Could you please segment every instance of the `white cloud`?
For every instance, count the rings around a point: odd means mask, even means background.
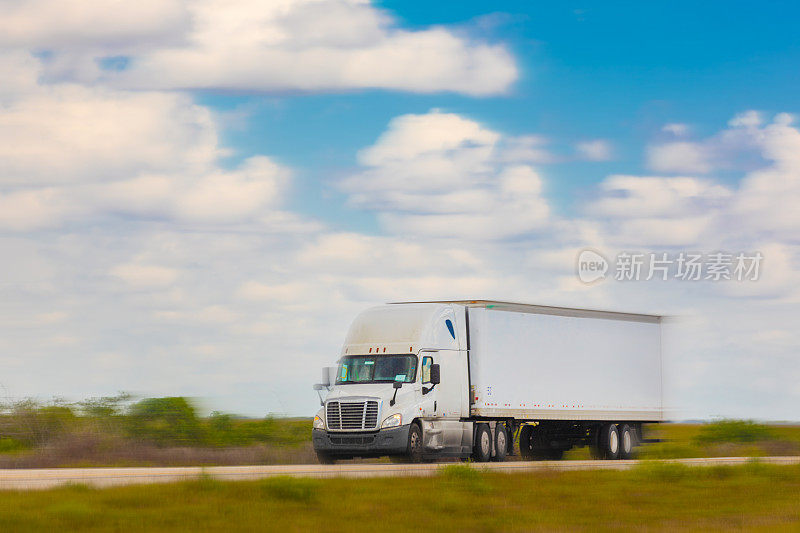
[[[89,88],[68,84],[44,87],[30,80],[32,87],[11,99],[6,106],[0,107],[0,185],[11,186],[51,185],[72,182],[111,181],[140,173],[158,170],[162,172],[194,171],[208,167],[220,156],[216,128],[207,109],[194,104],[189,97],[177,94],[145,92],[123,92]],[[33,71],[26,74],[33,78]]]
[[[171,41],[175,33],[180,31],[187,21],[186,3],[178,0],[145,0],[134,2],[114,0],[63,0],[59,2],[44,0],[20,0],[0,3],[0,47],[21,47],[37,49],[67,49],[79,47],[95,47],[107,50],[157,41]]]
[[[42,188],[42,189],[15,191],[0,194],[0,229],[8,229],[16,231],[26,231],[56,225],[67,215],[73,211],[66,201],[62,192],[53,188]]]
[[[753,131],[752,135],[763,156],[770,163],[765,167],[751,172],[743,179],[739,195],[733,207],[733,214],[739,220],[745,216],[748,227],[768,235],[778,235],[796,242],[800,231],[800,210],[796,207],[800,202],[800,132],[787,121],[787,117],[782,114],[772,123]]]
[[[242,284],[237,290],[237,295],[244,299],[258,301],[269,301],[283,303],[290,303],[309,300],[320,296],[312,285],[300,282],[291,282],[280,284],[267,284],[254,281],[249,281]]]
[[[668,123],[662,127],[662,131],[669,133],[677,137],[681,137],[686,135],[690,132],[690,128],[687,124],[679,123]]]
[[[711,159],[712,155],[706,147],[695,143],[687,142],[671,142],[650,147],[647,154],[647,161],[649,168],[657,172],[674,173],[696,173],[703,174],[707,173],[713,168]]]
[[[519,151],[520,144],[482,126],[474,121],[455,114],[433,111],[424,115],[403,115],[392,120],[387,129],[372,146],[360,153],[359,160],[366,169],[344,180],[340,185],[349,195],[350,203],[356,206],[380,211],[380,218],[389,230],[402,234],[421,234],[434,236],[485,239],[508,237],[527,233],[543,226],[549,217],[549,208],[542,195],[542,180],[536,170],[526,164],[530,154],[527,150]],[[526,138],[522,144],[528,144],[531,138]]]
[[[18,90],[6,92],[4,105],[0,107],[0,228],[18,231],[59,226],[66,222],[121,215],[199,222],[231,223],[246,220],[279,223],[275,214],[290,179],[289,171],[264,156],[250,157],[233,169],[222,169],[221,158],[227,153],[219,144],[217,126],[209,110],[196,104],[187,95],[152,92],[129,92],[84,87],[70,83],[44,86],[36,82],[37,63],[32,57],[19,54],[0,54],[0,67],[8,64]]]
[[[178,272],[174,269],[156,265],[132,264],[124,264],[114,267],[111,271],[112,276],[116,277],[135,287],[148,288],[162,288],[171,285],[177,278]]]
[[[404,29],[385,11],[360,0],[283,0],[276,2],[245,0],[146,1],[133,3],[71,0],[60,4],[38,0],[0,4],[0,46],[51,50],[46,72],[49,78],[88,81],[104,80],[115,85],[143,89],[231,89],[276,91],[295,90],[308,91],[377,88],[427,93],[449,91],[479,96],[505,92],[518,76],[514,59],[504,45],[482,42],[440,26],[411,30]],[[117,60],[124,58],[121,66],[103,70],[100,65],[107,59]]]
[[[729,126],[734,127],[743,127],[748,128],[761,126],[764,120],[762,114],[759,112],[754,110],[751,110],[738,114],[728,122]]]
[[[604,195],[589,205],[590,213],[599,216],[615,218],[620,217],[649,217],[658,216],[666,218],[676,218],[694,214],[705,214],[711,209],[720,205],[731,197],[730,190],[711,181],[688,177],[676,177],[672,178],[614,175],[603,181],[600,188]]]
[[[576,145],[576,149],[579,156],[583,159],[591,161],[609,161],[613,156],[613,147],[609,141],[601,139],[581,142]]]
[[[549,142],[545,137],[537,135],[524,135],[519,137],[507,137],[502,139],[503,149],[499,156],[503,160],[515,163],[545,164],[558,162],[560,160],[546,148]]]

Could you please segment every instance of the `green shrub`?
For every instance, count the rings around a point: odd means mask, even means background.
[[[30,449],[30,446],[23,442],[19,440],[9,437],[0,437],[0,453],[8,453],[20,451]]]
[[[202,428],[193,405],[185,397],[166,397],[162,398],[147,398],[132,405],[126,418],[127,431],[131,437],[147,440],[160,445],[187,446],[196,445],[202,442]]]
[[[699,433],[695,436],[694,440],[698,443],[702,444],[731,442],[736,443],[742,443],[769,440],[775,437],[767,425],[758,424],[749,420],[741,420],[725,419],[703,425]]]
[[[67,433],[80,422],[70,406],[59,402],[48,405],[41,405],[33,400],[25,400],[5,407],[5,413],[0,419],[0,435],[20,443],[20,448],[42,446]],[[7,445],[11,445],[10,441]]]

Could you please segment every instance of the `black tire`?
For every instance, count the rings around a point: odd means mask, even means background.
[[[322,464],[326,464],[330,465],[335,463],[334,457],[324,452],[316,451],[316,455],[319,463]]]
[[[632,427],[627,424],[622,424],[619,429],[620,448],[619,453],[619,459],[630,459],[633,454],[633,450],[636,443],[636,436]]]
[[[534,456],[532,442],[533,427],[529,425],[525,425],[521,427],[519,437],[519,443],[520,455],[523,459],[528,460],[534,459]]]
[[[414,463],[421,463],[423,458],[423,448],[422,431],[419,425],[415,422],[410,425],[409,432],[407,450],[406,454],[409,462]]]
[[[505,425],[506,424],[497,424],[495,428],[495,456],[491,459],[497,462],[503,462],[505,459],[508,452],[508,446],[509,434]]]
[[[473,447],[473,453],[472,457],[475,462],[488,462],[491,458],[492,446],[491,433],[487,424],[478,424],[475,431],[475,439]]]
[[[601,452],[602,458],[609,460],[619,459],[620,445],[619,430],[616,424],[610,423],[612,424],[604,424],[601,429],[599,435],[598,446]]]

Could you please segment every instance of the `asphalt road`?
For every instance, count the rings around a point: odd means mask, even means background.
[[[188,480],[204,475],[220,480],[253,480],[276,476],[314,477],[318,478],[345,477],[430,476],[436,474],[440,468],[453,463],[427,464],[343,463],[332,465],[279,465],[257,466],[191,467],[96,468],[20,469],[0,469],[0,490],[23,490],[46,489],[65,484],[83,484],[98,487],[106,487],[122,485],[172,482]],[[473,464],[473,468],[506,473],[551,470],[597,470],[604,469],[623,470],[631,468],[640,462],[636,460],[593,461],[546,461],[524,462],[520,461],[497,463]],[[706,466],[743,464],[753,459],[744,457],[724,457],[671,460],[661,461],[679,463],[699,467]],[[759,457],[758,462],[774,464],[800,464],[800,456],[790,457]]]

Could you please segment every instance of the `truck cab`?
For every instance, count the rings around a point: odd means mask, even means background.
[[[469,417],[468,370],[464,308],[453,304],[425,303],[381,306],[369,309],[357,316],[348,332],[335,370],[326,370],[319,390],[328,389],[314,423],[312,444],[322,463],[342,458],[394,455],[420,460],[426,456],[469,456],[472,450],[472,424],[461,420]]]

